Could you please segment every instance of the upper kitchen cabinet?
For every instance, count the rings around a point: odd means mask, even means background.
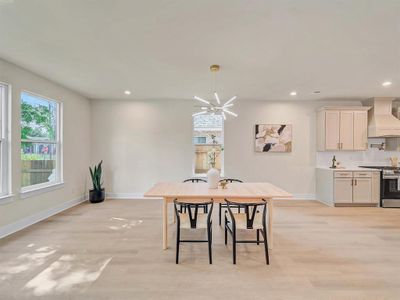
[[[368,111],[371,107],[363,106],[345,106],[341,107],[323,107],[318,110],[317,117],[317,147],[318,151],[358,150],[366,150],[368,145],[367,137],[368,125]]]

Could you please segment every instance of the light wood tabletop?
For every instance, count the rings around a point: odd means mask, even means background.
[[[218,203],[224,202],[224,199],[233,199],[237,201],[259,200],[264,199],[268,201],[268,231],[269,245],[272,250],[273,244],[273,199],[280,198],[292,198],[291,194],[277,187],[270,183],[229,183],[225,189],[220,188],[216,189],[210,189],[207,183],[188,183],[166,182],[156,183],[149,191],[144,194],[145,197],[158,198],[163,198],[163,249],[168,249],[168,203],[172,203],[174,199],[198,200],[203,201],[212,199]]]
[[[183,198],[187,199],[194,198],[212,198],[215,200],[219,199],[232,198],[238,199],[243,198],[251,199],[274,198],[289,198],[293,196],[291,194],[277,187],[270,183],[229,183],[225,189],[220,188],[216,189],[210,189],[207,183],[186,183],[166,182],[162,182],[156,184],[148,191],[143,195],[146,197],[178,198]]]

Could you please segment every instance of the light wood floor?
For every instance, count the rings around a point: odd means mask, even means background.
[[[400,209],[362,208],[331,208],[314,201],[280,201],[275,207],[275,246],[271,254],[271,266],[265,266],[262,246],[238,245],[238,264],[234,267],[231,260],[231,246],[226,247],[223,243],[223,232],[217,224],[217,214],[214,218],[214,265],[208,265],[206,244],[183,244],[180,265],[174,264],[175,246],[165,252],[161,248],[161,201],[151,200],[109,200],[102,204],[83,204],[0,241],[0,299],[82,299],[86,300],[123,299],[350,299],[400,299]],[[173,246],[175,228],[171,227],[170,241]]]

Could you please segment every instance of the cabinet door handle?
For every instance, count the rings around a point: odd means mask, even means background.
[[[355,181],[355,184],[353,185],[357,186],[357,179],[353,180]]]
[[[354,184],[354,179],[351,179],[351,186],[355,185]]]
[[[337,143],[337,148],[340,149],[340,143]]]

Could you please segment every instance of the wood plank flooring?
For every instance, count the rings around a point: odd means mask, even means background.
[[[275,244],[271,254],[271,266],[265,265],[262,245],[244,244],[238,246],[237,266],[232,265],[231,246],[226,247],[223,242],[223,231],[217,224],[216,210],[214,217],[213,265],[208,265],[207,246],[202,244],[183,244],[181,249],[181,265],[174,264],[175,246],[166,251],[161,250],[162,228],[161,216],[162,202],[157,200],[108,200],[104,203],[93,205],[85,203],[4,239],[0,240],[0,299],[83,299],[87,300],[126,299],[336,299],[400,299],[400,209],[365,208],[331,208],[315,201],[278,201],[275,210]],[[171,245],[174,245],[175,227],[171,224],[170,233]]]

